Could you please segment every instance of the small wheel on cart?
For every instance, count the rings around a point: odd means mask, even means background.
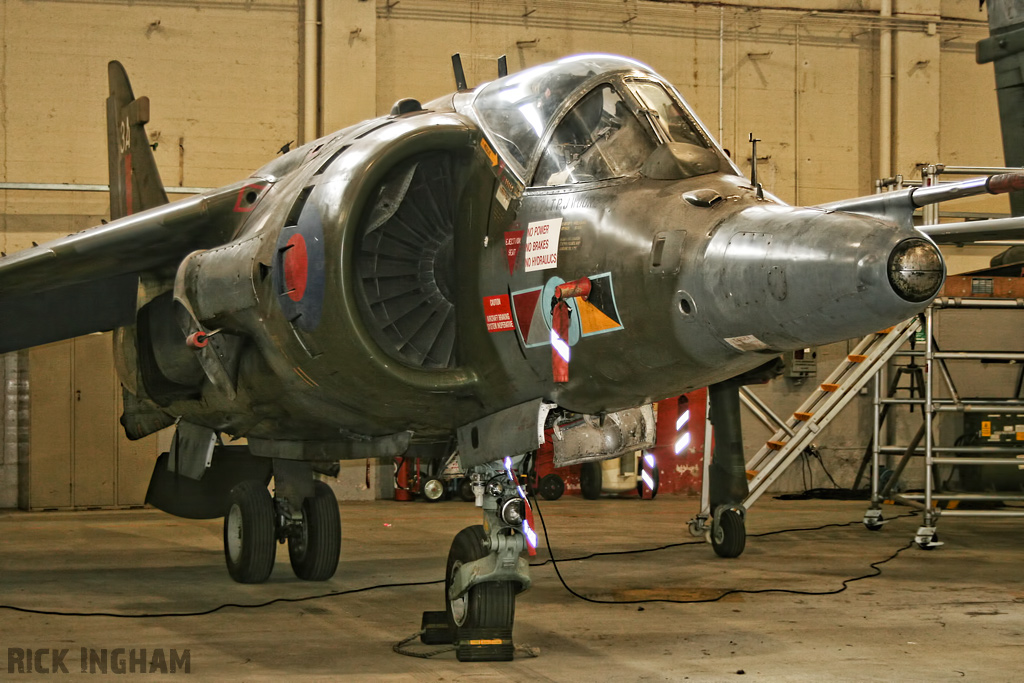
[[[862,520],[865,527],[871,531],[879,531],[882,529],[886,522],[882,515],[882,511],[879,509],[869,509]]]
[[[461,479],[458,485],[458,492],[461,499],[465,502],[475,502],[475,494],[473,490],[471,478],[466,477]]]
[[[443,500],[447,497],[447,488],[444,481],[436,478],[432,478],[425,481],[422,486],[421,495],[429,502],[435,502]]]
[[[688,521],[688,529],[691,536],[696,537],[700,537],[704,535],[707,530],[706,521],[705,519],[695,518]]]
[[[540,479],[539,483],[537,488],[540,496],[546,500],[553,501],[558,499],[563,495],[565,488],[565,482],[558,474],[550,473]]]

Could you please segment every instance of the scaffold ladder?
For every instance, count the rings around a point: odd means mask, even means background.
[[[748,510],[768,488],[812,442],[821,430],[825,428],[860,391],[875,374],[921,326],[920,317],[914,317],[887,329],[865,336],[849,354],[772,436],[747,464],[748,473],[754,473],[749,485],[749,493],[742,503]]]

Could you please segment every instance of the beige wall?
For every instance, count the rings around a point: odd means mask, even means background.
[[[892,158],[894,172],[912,175],[918,163],[1000,165],[1001,151],[991,66],[974,64],[974,43],[988,34],[975,0],[895,0],[893,20],[878,19],[880,0],[752,0],[742,7],[635,0],[402,0],[396,3],[385,0],[219,0],[211,2],[104,0],[0,0],[0,182],[106,183],[105,133],[106,61],[122,60],[138,94],[151,97],[151,136],[165,185],[218,186],[246,176],[287,142],[304,139],[305,100],[313,102],[315,135],[385,112],[400,97],[431,99],[454,89],[449,55],[461,52],[470,85],[494,78],[498,56],[506,54],[512,71],[581,51],[618,52],[645,61],[673,82],[745,171],[749,169],[748,132],[759,137],[760,172],[766,188],[787,202],[816,203],[872,192],[879,165],[880,30],[894,32]],[[108,213],[105,193],[0,191],[0,251],[10,252],[92,225]],[[952,272],[983,266],[994,249],[948,249]],[[1006,212],[1003,200],[974,200],[956,208],[963,211]],[[310,20],[321,42],[306,42],[304,30]],[[302,81],[311,58],[312,90]],[[305,6],[319,7],[319,14],[306,15]]]
[[[580,51],[617,51],[647,62],[677,85],[702,119],[745,170],[749,169],[748,132],[760,137],[761,176],[766,188],[787,202],[816,203],[871,192],[878,167],[879,28],[894,28],[893,169],[909,176],[920,163],[999,165],[1001,154],[991,67],[974,64],[973,44],[987,33],[974,0],[896,2],[894,20],[884,24],[877,18],[878,3],[819,0],[784,4],[802,11],[781,11],[759,1],[744,7],[610,0],[549,0],[530,4],[489,0],[404,0],[397,4],[352,0],[320,1],[320,47],[305,45],[303,1],[227,0],[212,3],[46,0],[1,0],[0,181],[105,183],[104,103],[107,59],[123,61],[139,94],[150,95],[157,162],[167,185],[218,186],[248,175],[290,140],[302,139],[303,65],[307,55],[317,55],[319,133],[385,112],[400,97],[430,99],[453,89],[449,55],[461,51],[471,85],[494,78],[497,57],[507,53],[512,71]],[[78,226],[69,216],[101,216],[107,211],[105,194],[0,192],[0,250],[11,251]],[[963,211],[1006,211],[1005,201],[966,202]],[[10,216],[54,216],[52,222],[23,222]]]

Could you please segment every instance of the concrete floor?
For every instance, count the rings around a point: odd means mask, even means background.
[[[779,681],[1018,681],[1024,678],[1020,648],[1024,631],[1024,547],[1018,522],[952,519],[941,520],[938,534],[947,545],[929,552],[912,547],[882,567],[881,576],[856,582],[841,595],[811,596],[775,592],[735,595],[707,604],[595,605],[572,597],[559,583],[550,564],[533,570],[534,587],[517,601],[516,644],[535,647],[540,656],[507,663],[462,664],[450,652],[426,661],[394,654],[392,644],[419,629],[421,610],[442,608],[441,585],[392,588],[250,609],[230,607],[206,616],[129,619],[28,614],[0,608],[0,648],[67,648],[68,677],[98,680],[103,676],[78,674],[80,648],[190,649],[191,677],[197,680],[508,681],[729,681],[738,680]],[[441,580],[450,539],[462,527],[480,521],[474,506],[459,502],[433,504],[382,502],[343,504],[343,558],[336,578],[323,584],[303,583],[292,576],[284,547],[268,584],[242,586],[231,582],[223,565],[220,522],[183,521],[152,510],[63,513],[0,512],[0,603],[41,610],[131,614],[206,610],[225,603],[250,604],[388,583]],[[749,538],[746,552],[737,560],[717,559],[708,545],[695,544],[643,554],[599,557],[560,564],[565,580],[579,593],[599,599],[711,599],[730,589],[827,591],[841,588],[843,579],[871,573],[870,563],[888,558],[912,539],[918,518],[897,519],[876,534],[859,525],[864,503],[762,500],[749,514],[749,533],[850,522],[850,526]],[[543,504],[556,558],[690,541],[685,525],[698,506],[693,498],[663,496],[654,501],[567,498]],[[9,673],[0,662],[0,680],[21,680],[28,676]]]

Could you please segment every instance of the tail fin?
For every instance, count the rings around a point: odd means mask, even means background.
[[[107,100],[108,159],[110,183],[110,204],[111,218],[115,219],[147,209],[162,205],[168,202],[144,126],[149,121],[149,101],[147,97],[135,98],[127,75],[122,65],[115,60],[108,63],[108,73],[110,94]]]

